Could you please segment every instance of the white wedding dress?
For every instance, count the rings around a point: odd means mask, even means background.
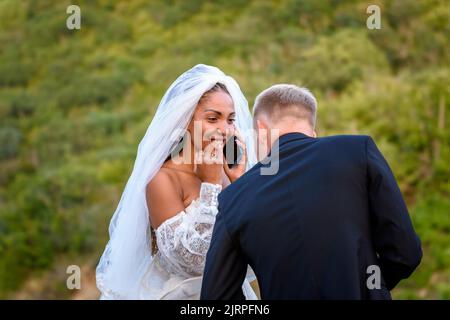
[[[96,270],[96,283],[103,299],[198,299],[200,295],[202,276],[217,210],[217,196],[220,190],[217,186],[205,184],[201,185],[201,196],[190,204],[187,208],[166,221],[152,235],[146,198],[146,187],[171,153],[176,150],[185,134],[201,97],[218,83],[225,85],[232,99],[236,116],[235,127],[244,138],[247,151],[247,171],[257,162],[254,142],[253,121],[248,107],[248,103],[235,80],[215,67],[199,64],[180,75],[170,86],[164,95],[144,136],[139,144],[133,170],[109,225],[109,240],[101,257]],[[246,280],[243,285],[245,295],[248,299],[257,298]],[[156,240],[159,251],[152,256],[152,248]],[[255,276],[250,274],[247,279],[253,280]]]
[[[181,212],[163,222],[155,231],[158,250],[153,259],[149,269],[143,279],[140,295],[140,299],[177,300],[191,299],[196,300],[200,298],[201,285],[206,256],[209,247],[217,211],[217,198],[223,186],[207,183],[201,183],[200,198],[195,200]],[[246,299],[252,300],[258,299],[246,278],[242,287]]]

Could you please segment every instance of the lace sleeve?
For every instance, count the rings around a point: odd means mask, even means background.
[[[218,196],[222,189],[222,186],[218,184],[202,183],[201,185],[199,201],[201,203],[208,207],[213,207],[217,208],[218,202]]]
[[[183,211],[163,222],[155,232],[157,243],[159,249],[157,257],[162,267],[171,273],[177,274],[186,277],[203,275],[206,255],[210,242],[216,215],[217,215],[218,195],[222,189],[222,186],[208,183],[202,183],[199,198],[195,200]]]

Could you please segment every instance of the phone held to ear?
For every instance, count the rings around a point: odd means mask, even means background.
[[[236,142],[237,138],[236,136],[232,136],[226,143],[223,148],[224,157],[226,162],[227,162],[228,167],[231,168],[237,165],[242,158],[243,154],[243,150],[242,149]]]

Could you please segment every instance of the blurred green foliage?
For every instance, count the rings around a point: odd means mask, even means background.
[[[319,135],[350,133],[372,135],[391,165],[409,206],[415,226],[423,241],[424,260],[412,278],[401,283],[394,293],[397,298],[450,298],[450,171],[449,8],[446,0],[408,0],[374,1],[381,7],[382,29],[369,31],[366,27],[366,1],[302,0],[253,1],[235,0],[204,1],[120,0],[77,1],[81,9],[81,30],[68,30],[65,23],[69,1],[35,0],[0,0],[0,297],[6,297],[20,288],[26,279],[52,266],[58,256],[76,256],[99,255],[107,239],[107,226],[131,170],[137,147],[165,90],[179,74],[198,63],[214,64],[235,77],[252,105],[257,93],[274,83],[289,82],[310,88],[319,99]],[[55,297],[62,297],[64,290],[56,290]]]

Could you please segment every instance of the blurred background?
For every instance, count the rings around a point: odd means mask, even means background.
[[[423,243],[424,257],[418,269],[410,279],[404,281],[392,292],[396,299],[450,299],[450,118],[449,3],[445,0],[341,1],[332,0],[272,1],[224,0],[211,2],[196,0],[124,0],[120,1],[0,0],[0,298],[21,299],[96,299],[95,267],[108,239],[107,227],[132,169],[138,145],[164,92],[178,75],[198,63],[215,65],[235,78],[252,106],[256,94],[274,83],[287,82],[310,88],[319,100],[318,135],[367,134],[372,136],[392,167],[408,205],[416,229]],[[77,264],[82,270],[81,290],[68,290],[66,267]],[[68,30],[66,9],[71,3],[81,7],[81,30]],[[366,9],[372,3],[381,8],[381,29],[368,30]]]

